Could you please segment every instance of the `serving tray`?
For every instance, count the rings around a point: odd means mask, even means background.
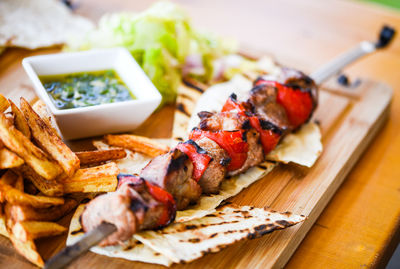
[[[176,268],[279,268],[284,266],[294,252],[356,162],[384,124],[389,114],[389,109],[393,91],[384,83],[361,79],[361,84],[351,88],[345,88],[333,82],[320,90],[319,106],[313,118],[320,124],[324,151],[315,165],[310,169],[289,164],[276,167],[272,172],[229,200],[240,205],[250,205],[259,207],[268,206],[278,211],[290,211],[308,216],[308,220],[291,228],[268,235],[258,239],[242,241],[215,254],[208,254],[204,257],[189,264],[172,265]],[[123,266],[134,268],[159,268],[163,266],[134,262],[87,253],[73,264],[69,268],[119,268]],[[160,137],[170,135],[174,108],[167,107],[151,117],[136,133],[149,136]],[[195,101],[202,94],[198,90],[182,85],[185,95],[178,97],[175,115],[174,133],[184,126],[179,126],[189,114]],[[12,265],[19,268],[29,268],[34,266],[16,253],[8,239],[0,236],[0,267]],[[45,259],[53,255],[65,245],[65,235],[38,241],[39,250]],[[15,100],[17,96],[34,97],[33,91],[26,80],[22,80],[23,89],[19,91],[10,91],[8,96]],[[90,141],[86,140],[70,144],[76,149],[89,148]],[[22,77],[20,68],[15,68],[12,78]],[[70,216],[66,216],[60,223],[68,225]]]

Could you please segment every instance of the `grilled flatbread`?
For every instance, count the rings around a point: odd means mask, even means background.
[[[182,223],[173,224],[165,228],[161,231],[147,231],[139,233],[134,237],[154,250],[161,253],[176,263],[192,261],[201,257],[206,253],[217,252],[223,248],[245,238],[253,239],[264,235],[271,232],[289,227],[305,220],[305,216],[296,215],[288,212],[282,214],[265,208],[256,208],[247,206],[239,207],[228,205],[217,210],[217,211],[202,218]]]
[[[264,208],[256,208],[247,206],[241,207],[231,205],[227,205],[218,209],[213,213],[202,218],[193,220],[186,222],[173,224],[159,231],[146,231],[138,233],[130,240],[121,246],[93,247],[90,251],[111,257],[117,257],[135,261],[154,263],[168,266],[174,263],[185,262],[189,262],[199,258],[210,252],[216,252],[229,245],[246,238],[256,238],[271,232],[289,227],[305,220],[305,216],[296,215],[288,212],[280,213]],[[85,206],[81,205],[75,213],[71,222],[67,243],[68,246],[79,240],[83,233],[80,225],[79,218]]]

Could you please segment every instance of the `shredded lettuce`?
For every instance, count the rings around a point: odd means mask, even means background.
[[[124,13],[119,13],[106,15],[101,18],[97,28],[89,33],[82,39],[70,40],[66,46],[66,50],[85,50],[93,48],[124,47],[128,49],[163,96],[162,105],[174,102],[178,87],[181,82],[184,68],[186,70],[185,75],[194,77],[205,82],[212,80],[214,73],[214,61],[219,58],[232,53],[236,52],[236,44],[231,41],[227,41],[211,35],[203,33],[193,28],[187,15],[180,7],[169,2],[159,2],[140,14]],[[197,63],[188,63],[189,60],[197,57],[201,61]],[[191,66],[191,68],[184,67]]]

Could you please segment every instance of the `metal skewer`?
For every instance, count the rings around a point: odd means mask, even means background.
[[[365,41],[361,42],[358,46],[341,55],[329,62],[313,73],[312,72],[311,77],[318,85],[338,73],[346,66],[363,56],[373,52],[378,49],[386,47],[394,37],[395,31],[394,29],[388,26],[384,26],[381,31],[377,42]],[[75,259],[89,250],[91,247],[96,245],[108,236],[117,230],[115,225],[108,223],[102,223],[93,230],[84,235],[79,241],[72,245],[67,247],[46,262],[45,268],[50,269],[56,269],[63,268]]]
[[[96,245],[108,236],[115,232],[118,228],[116,226],[110,223],[106,223],[104,222],[98,226],[93,230],[84,235],[79,241],[72,245],[65,248],[50,259],[46,263],[44,268],[50,269],[54,269],[63,268],[73,261],[75,259],[81,255],[87,252],[91,247]]]

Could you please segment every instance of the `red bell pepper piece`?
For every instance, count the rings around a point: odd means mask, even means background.
[[[193,129],[188,138],[196,141],[197,140],[206,137],[212,140],[218,144],[222,148],[227,152],[231,160],[227,168],[228,171],[236,170],[242,167],[247,158],[247,154],[249,147],[247,142],[243,139],[243,135],[246,133],[242,130],[228,131],[223,130],[214,132],[197,129]]]
[[[237,113],[245,115],[245,112],[246,110],[243,105],[236,101],[234,97],[232,96],[230,96],[225,103],[221,111],[221,112],[225,112],[236,111]]]
[[[250,124],[260,135],[260,140],[263,147],[264,154],[268,154],[271,150],[275,148],[278,143],[280,138],[280,132],[275,132],[271,129],[263,129],[261,125],[258,117],[254,116],[249,116],[245,113],[246,111],[245,107],[241,103],[237,102],[234,98],[230,97],[226,102],[222,108],[222,112],[232,111],[234,110],[243,115],[245,115],[250,119]]]
[[[309,92],[279,84],[277,88],[278,88],[277,102],[284,107],[287,114],[289,120],[292,125],[296,128],[303,124],[309,119],[313,109],[313,103],[311,95]]]
[[[193,172],[192,176],[194,180],[199,181],[202,176],[207,168],[210,161],[211,161],[211,157],[209,155],[208,156],[206,151],[201,148],[192,140],[189,140],[183,143],[179,143],[176,148],[180,150],[186,154],[192,162],[193,164]]]
[[[294,129],[295,129],[304,123],[309,119],[313,109],[313,102],[312,97],[310,93],[299,88],[290,87],[275,81],[270,81],[259,79],[255,83],[255,87],[263,84],[270,85],[277,88],[277,103],[281,104],[284,108],[290,122]]]
[[[260,140],[263,147],[264,154],[266,155],[267,154],[275,148],[279,141],[280,140],[281,134],[273,131],[272,129],[263,129],[260,123],[260,121],[258,117],[254,116],[250,117],[249,116],[250,124],[251,126],[259,132],[260,136]]]
[[[164,209],[157,223],[158,227],[162,227],[167,225],[173,221],[175,217],[176,209],[176,205],[175,201],[173,197],[170,193],[158,186],[152,184],[147,181],[145,181],[146,184],[150,193],[154,199],[164,204]]]

